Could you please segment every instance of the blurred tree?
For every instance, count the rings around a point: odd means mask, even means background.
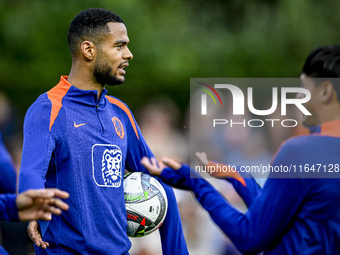
[[[67,29],[73,17],[81,10],[92,7],[100,7],[109,9],[121,15],[126,23],[131,41],[130,48],[135,56],[127,70],[127,81],[119,88],[109,88],[110,93],[126,101],[133,110],[159,94],[167,94],[174,97],[182,110],[186,109],[189,98],[189,77],[298,77],[303,60],[309,51],[316,46],[336,43],[340,41],[340,36],[337,32],[340,22],[337,17],[340,10],[340,6],[333,1],[299,0],[271,1],[267,0],[255,1],[200,0],[194,1],[182,1],[178,0],[162,1],[151,0],[147,1],[129,0],[122,1],[98,0],[95,5],[90,0],[72,1],[14,0],[10,1],[0,0],[0,44],[2,51],[2,58],[0,62],[1,86],[23,114],[36,97],[57,83],[61,74],[68,74],[71,62],[67,41]],[[258,88],[266,94],[266,88]]]

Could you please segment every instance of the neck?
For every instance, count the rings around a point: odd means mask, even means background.
[[[323,112],[319,114],[320,118],[320,122],[323,123],[330,121],[336,120],[340,120],[340,105],[337,101],[337,103],[332,104],[327,107]]]
[[[97,90],[98,94],[97,92],[98,98],[99,98],[102,92],[105,87],[104,85],[98,83],[92,74],[92,72],[90,72],[84,68],[83,69],[75,68],[73,65],[72,67],[68,77],[68,82],[72,84],[74,86],[82,90]],[[80,70],[85,70],[85,73],[84,71]]]

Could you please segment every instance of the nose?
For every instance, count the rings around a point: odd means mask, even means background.
[[[123,58],[129,60],[133,59],[133,55],[131,51],[130,51],[128,47],[126,47],[126,52],[125,50]]]

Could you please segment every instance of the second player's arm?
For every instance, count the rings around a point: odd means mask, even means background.
[[[213,220],[232,241],[239,250],[245,253],[258,253],[269,247],[273,240],[280,237],[288,228],[292,219],[297,213],[309,191],[303,184],[303,179],[275,179],[269,178],[266,183],[261,193],[249,208],[245,214],[240,212],[229,204],[221,194],[205,180],[201,178],[193,178],[196,173],[187,166],[183,165],[179,170],[173,170],[169,168],[165,168],[161,173],[161,178],[166,182],[175,187],[193,191],[197,200],[210,215]],[[291,155],[285,155],[288,150],[278,154],[272,165],[281,164],[288,159],[292,159]],[[151,164],[143,164],[147,166]],[[158,168],[153,166],[156,170]]]

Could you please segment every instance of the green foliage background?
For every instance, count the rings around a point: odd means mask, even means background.
[[[163,0],[132,0],[116,1],[112,0],[82,1],[57,0],[53,1],[43,0],[0,0],[0,43],[1,49],[0,72],[1,76],[0,89],[7,93],[22,115],[36,98],[56,84],[61,74],[68,74],[71,64],[71,60],[67,43],[67,31],[72,18],[83,9],[97,7],[109,9],[123,17],[128,29],[131,42],[130,48],[135,56],[127,70],[126,82],[118,87],[109,88],[109,93],[127,102],[133,111],[159,94],[166,94],[174,98],[183,112],[187,108],[189,99],[189,82],[191,77],[298,77],[305,57],[314,47],[340,43],[340,34],[338,30],[340,23],[340,5],[337,1],[295,0],[228,1],[224,0],[197,1]],[[257,88],[261,91],[255,100],[262,101],[263,96],[271,95],[267,88]]]

